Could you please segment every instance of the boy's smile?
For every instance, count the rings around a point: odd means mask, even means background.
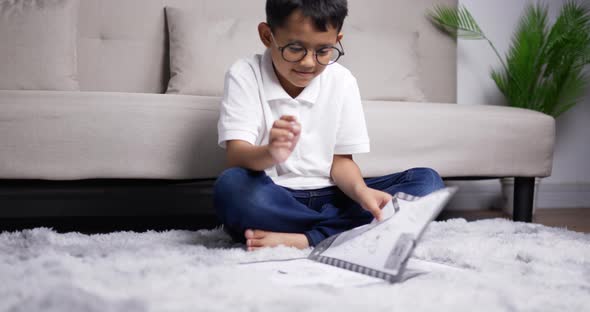
[[[338,33],[337,29],[328,25],[327,31],[318,31],[311,18],[305,17],[300,10],[295,10],[288,18],[284,26],[277,28],[273,34],[267,23],[261,23],[258,28],[261,39],[267,48],[271,48],[271,54],[275,71],[282,86],[289,95],[294,98],[301,93],[306,86],[316,77],[321,74],[327,65],[318,64],[316,57],[316,51],[322,48],[336,46],[337,42],[342,39],[342,33]],[[297,62],[290,62],[284,59],[282,52],[278,47],[283,47],[292,43],[296,43],[306,49],[307,53],[304,58]]]

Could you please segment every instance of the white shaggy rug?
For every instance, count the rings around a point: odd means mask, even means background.
[[[437,270],[397,284],[377,283],[361,287],[329,285],[321,282],[321,272],[316,275],[317,284],[294,286],[273,282],[268,275],[239,262],[304,257],[311,251],[280,247],[250,252],[231,243],[228,236],[220,230],[149,232],[143,233],[123,232],[100,235],[60,234],[45,228],[0,234],[0,311],[126,311],[452,311],[590,311],[590,235],[540,225],[519,223],[498,219],[467,222],[461,218],[443,222],[432,222],[412,258],[459,266],[462,270]]]

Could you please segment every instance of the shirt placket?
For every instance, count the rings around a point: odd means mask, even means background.
[[[301,104],[297,100],[293,99],[292,104],[296,113],[294,115],[299,123],[300,124],[302,124],[301,117]],[[298,162],[301,158],[300,149],[301,134],[300,132],[300,137],[298,143],[293,151],[295,158]]]

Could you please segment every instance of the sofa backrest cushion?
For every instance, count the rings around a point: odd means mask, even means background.
[[[170,76],[169,69],[168,38],[164,6],[196,10],[204,20],[249,19],[257,18],[263,22],[265,18],[265,0],[251,0],[245,1],[223,0],[81,0],[78,51],[78,69],[81,90],[165,93]],[[391,0],[377,0],[371,1],[349,0],[349,15],[345,22],[345,40],[347,28],[354,29],[368,33],[378,32],[375,38],[386,38],[385,34],[391,34],[393,42],[402,45],[404,41],[395,37],[395,33],[405,33],[404,38],[412,38],[415,49],[415,83],[426,101],[454,102],[456,98],[456,46],[453,40],[443,35],[431,25],[425,16],[426,11],[436,3],[456,5],[457,0],[427,0],[423,1]],[[352,65],[364,68],[381,68],[387,54],[382,58],[362,57],[362,49],[371,47],[359,46],[352,40],[345,45],[352,52],[344,57],[362,58],[361,65]],[[246,57],[256,52],[244,47],[235,47]],[[373,78],[364,78],[359,84],[363,93],[363,84],[370,85]],[[221,88],[224,81],[218,81],[215,88]],[[378,95],[383,90],[367,91]],[[219,94],[220,90],[212,90],[208,93]],[[371,99],[381,99],[372,95]],[[218,38],[225,41],[229,38]],[[253,27],[252,32],[258,31]]]

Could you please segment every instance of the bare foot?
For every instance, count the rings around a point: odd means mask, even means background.
[[[307,238],[304,234],[298,233],[290,233],[272,232],[268,231],[247,229],[245,232],[245,236],[247,240],[248,251],[251,251],[266,247],[272,247],[280,245],[302,249],[309,247]]]

